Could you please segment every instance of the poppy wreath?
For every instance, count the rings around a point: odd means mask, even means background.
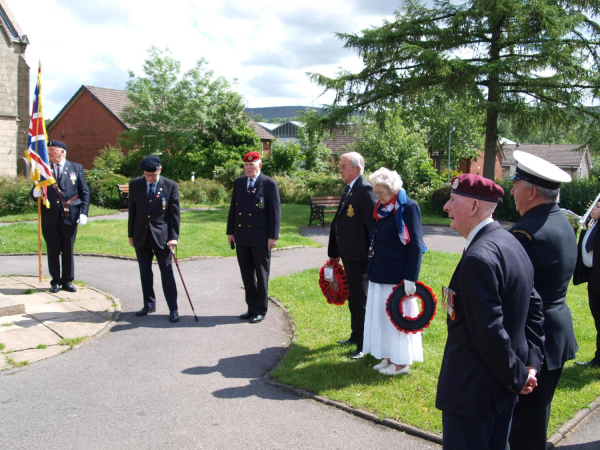
[[[319,274],[319,284],[322,292],[329,304],[343,305],[348,298],[349,294],[347,279],[343,266],[336,262],[330,265],[334,268],[333,269],[335,282],[327,281],[324,278],[324,271],[326,263],[321,268]]]
[[[403,309],[403,301],[408,297],[405,292],[404,281],[394,287],[386,302],[386,311],[392,323],[398,330],[407,334],[420,332],[429,326],[436,313],[437,300],[431,289],[421,282],[416,281],[416,293],[414,294],[421,302],[421,311],[419,315],[415,317],[405,317]]]

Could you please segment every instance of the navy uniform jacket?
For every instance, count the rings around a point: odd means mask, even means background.
[[[523,248],[510,233],[503,229],[496,221],[482,228],[473,239],[454,272],[449,286],[455,293],[455,317],[447,316],[448,335],[437,388],[436,408],[448,413],[467,416],[495,414],[500,413],[513,405],[528,378],[528,367],[541,368],[543,340],[541,301],[533,289],[533,268]]]
[[[66,202],[76,195],[79,197],[69,205],[69,217],[65,216],[62,205],[56,192],[52,186],[47,186],[48,200],[51,208],[42,207],[42,226],[56,226],[61,219],[67,225],[75,225],[79,219],[81,214],[88,215],[90,200],[90,193],[82,166],[79,164],[65,160],[60,180],[59,187]],[[52,168],[53,173],[55,168]],[[31,193],[33,196],[33,189]]]
[[[406,246],[400,241],[396,219],[393,212],[381,220],[376,221],[370,232],[370,240],[373,244],[373,255],[369,262],[369,280],[374,283],[387,284],[397,284],[406,279],[413,281],[418,281],[423,251],[423,241],[420,208],[412,199],[407,199],[403,212],[403,221],[408,230],[410,240]]]
[[[573,279],[573,283],[577,285],[588,282],[588,285],[592,287],[596,290],[600,291],[600,232],[597,231],[594,238],[592,260],[592,269],[584,265],[581,257],[582,247],[583,240],[585,236],[590,230],[581,230],[577,251],[578,250],[576,269]],[[600,227],[600,223],[596,223],[595,227]]]
[[[331,225],[328,249],[328,257],[333,258],[341,257],[342,261],[368,261],[369,232],[374,223],[373,213],[377,200],[374,194],[372,186],[361,175],[355,181],[349,194],[348,199],[343,206],[341,200]]]
[[[238,177],[234,182],[231,202],[227,224],[226,235],[234,235],[236,244],[248,246],[267,246],[269,239],[279,239],[281,216],[280,198],[276,181],[264,174],[260,173],[251,192],[247,191],[248,176]]]
[[[168,241],[178,239],[180,230],[180,209],[177,183],[160,175],[155,191],[152,203],[148,202],[146,178],[142,177],[131,179],[129,185],[129,205],[128,236],[133,238],[134,247],[143,247],[146,241],[147,233],[151,232],[155,241],[159,247],[164,249]]]
[[[541,297],[543,303],[545,343],[545,359],[548,370],[553,370],[563,367],[565,362],[574,358],[578,348],[574,332],[571,313],[566,301],[567,289],[575,268],[577,256],[577,242],[573,229],[556,203],[540,205],[529,210],[515,224],[510,230],[523,246],[531,261],[534,269],[534,287]]]

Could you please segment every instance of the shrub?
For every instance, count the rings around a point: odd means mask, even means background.
[[[30,178],[21,176],[15,177],[0,177],[0,216],[16,214],[29,213],[37,211],[37,202],[33,201],[30,195],[30,192],[33,186],[33,182]]]
[[[179,181],[179,186],[180,200],[196,204],[221,204],[226,200],[227,194],[225,187],[216,181],[201,178],[194,181]]]
[[[575,180],[570,183],[561,184],[560,195],[560,207],[571,210],[577,214],[582,215],[587,211],[589,205],[596,197],[600,191],[600,180],[596,179],[584,179],[580,180]]]
[[[90,202],[95,205],[108,208],[119,208],[121,204],[120,198],[117,187],[117,184],[126,184],[130,181],[126,176],[110,172],[97,169],[86,171],[86,180],[90,190]]]
[[[113,147],[108,145],[100,151],[98,156],[94,158],[93,163],[94,168],[109,172],[118,173],[125,158],[123,151],[118,147]]]
[[[216,181],[222,184],[229,190],[231,190],[233,186],[233,181],[240,176],[244,174],[243,164],[238,160],[230,160],[221,166],[216,168],[215,173],[215,181]]]
[[[449,199],[451,190],[450,186],[444,186],[434,191],[433,191],[430,197],[429,202],[427,202],[423,208],[424,211],[429,212],[433,214],[437,214],[445,218],[447,214],[443,209],[444,205]]]
[[[300,145],[292,142],[281,143],[278,141],[274,141],[270,158],[263,158],[263,165],[261,170],[268,176],[281,175],[288,175],[298,170],[304,158],[302,154],[302,149]]]
[[[289,203],[308,204],[308,196],[341,195],[345,186],[338,175],[327,175],[306,171],[298,171],[289,176],[275,176],[274,178],[278,183],[280,195],[282,203]]]

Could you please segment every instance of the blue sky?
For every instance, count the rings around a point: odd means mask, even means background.
[[[42,62],[43,101],[45,118],[53,118],[82,84],[123,90],[130,70],[142,76],[142,65],[151,46],[170,49],[174,58],[182,62],[183,71],[192,68],[199,59],[206,58],[209,69],[231,81],[237,80],[236,90],[242,94],[250,107],[295,105],[318,105],[332,101],[331,95],[320,96],[321,89],[309,81],[306,72],[316,72],[333,76],[342,68],[353,71],[361,69],[361,62],[354,52],[344,49],[334,32],[357,32],[368,27],[381,25],[384,19],[391,19],[400,2],[396,0],[304,0],[300,2],[287,2],[279,0],[194,0],[144,0],[5,0],[23,32],[31,41],[24,56],[31,68],[32,92],[36,77],[38,60]]]

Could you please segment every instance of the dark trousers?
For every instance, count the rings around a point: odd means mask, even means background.
[[[245,290],[245,299],[247,304],[248,312],[254,315],[266,315],[268,304],[268,285],[271,253],[266,246],[254,246],[236,245],[236,254]]]
[[[545,363],[538,374],[538,385],[530,394],[524,395],[519,395],[519,402],[516,406],[513,415],[513,422],[509,440],[511,450],[523,449],[530,450],[546,450],[547,433],[548,423],[551,411],[551,404],[555,390],[562,372],[562,367],[554,370],[548,370]]]
[[[42,231],[47,247],[47,255],[49,270],[52,279],[51,284],[62,284],[74,281],[74,244],[77,233],[78,224],[72,225],[65,225],[60,218],[58,224],[54,226],[43,226]],[[62,277],[61,274],[61,262],[62,264]]]
[[[443,434],[443,450],[504,450],[508,449],[508,435],[511,425],[511,420],[513,409],[512,407],[500,413],[480,416],[463,416],[442,412]]]
[[[362,351],[364,332],[364,327],[366,307],[368,283],[368,261],[343,261],[344,268],[347,276],[349,293],[349,298],[348,302],[351,316],[351,335],[349,340],[357,345],[357,350]]]
[[[600,291],[591,286],[588,281],[588,297],[590,310],[594,321],[597,334],[596,337],[596,349],[594,359],[600,363]]]
[[[144,307],[156,308],[156,299],[153,287],[153,279],[152,262],[155,255],[160,269],[163,292],[167,302],[170,311],[177,310],[177,289],[173,271],[171,252],[166,244],[162,250],[156,243],[151,232],[148,232],[146,241],[143,247],[135,248],[141,279],[143,295]]]

